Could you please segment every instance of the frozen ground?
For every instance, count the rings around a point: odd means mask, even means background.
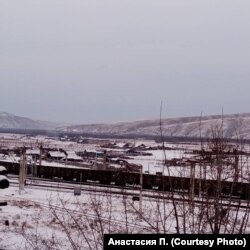
[[[110,194],[108,189],[104,193],[98,192],[82,191],[80,196],[75,196],[72,190],[68,191],[61,188],[54,190],[47,188],[40,189],[27,185],[25,190],[20,193],[17,185],[12,185],[6,189],[0,189],[0,202],[7,202],[7,206],[0,206],[0,249],[12,250],[41,249],[56,249],[60,250],[81,249],[102,249],[102,237],[104,233],[176,233],[176,224],[178,220],[180,232],[188,233],[193,232],[210,233],[214,220],[214,204],[207,201],[203,204],[194,206],[192,202],[177,201],[173,202],[170,197],[163,199],[163,195],[158,193],[158,198],[151,193],[151,198],[144,191],[141,206],[139,201],[132,201],[132,195],[127,196],[123,190],[124,194]],[[244,222],[244,232],[250,233],[249,214],[249,203],[246,208],[242,209],[235,208],[226,210],[226,217],[222,219],[222,231],[227,233],[231,232],[233,227],[236,233]],[[52,146],[61,147],[72,150],[96,149],[100,148],[97,144],[81,145],[70,142],[60,142],[46,137],[28,138],[13,135],[3,139],[1,143],[5,144],[5,139],[14,144],[19,140],[18,144],[29,143],[34,146],[42,142]],[[165,156],[161,150],[151,150],[152,156],[136,156],[129,162],[143,165],[143,170],[151,173],[162,172],[162,163]],[[178,145],[168,144],[164,146],[179,148],[175,150],[166,150],[166,159],[190,157],[189,150],[200,145]],[[190,169],[176,167],[171,170],[183,174],[190,174]],[[145,144],[149,146],[156,146],[155,142],[143,141],[137,141],[135,145]],[[188,198],[188,194],[181,194],[176,198]],[[139,196],[138,189],[133,195]]]
[[[122,233],[126,232],[133,233],[146,233],[155,231],[157,220],[147,221],[154,214],[155,204],[154,199],[149,199],[145,197],[143,200],[143,209],[146,220],[142,219],[139,215],[140,207],[138,201],[132,202],[132,196],[109,194],[107,189],[105,193],[87,192],[82,192],[80,196],[75,196],[72,191],[65,190],[61,189],[56,191],[52,191],[48,189],[38,189],[30,186],[20,193],[17,186],[12,186],[8,188],[0,191],[0,201],[7,201],[7,206],[2,206],[0,214],[0,248],[8,250],[27,249],[74,249],[69,238],[71,238],[77,248],[75,249],[102,249],[102,237],[103,233]],[[173,220],[169,219],[168,231],[172,228]],[[135,191],[135,195],[138,195],[138,191]]]
[[[139,197],[139,191],[134,191],[133,196],[124,194],[128,191],[123,190],[123,194],[109,194],[110,189],[106,189],[105,192],[98,192],[82,191],[80,196],[75,196],[72,190],[66,190],[62,188],[53,191],[49,188],[40,189],[32,186],[27,186],[25,190],[20,193],[17,185],[13,185],[6,189],[0,190],[0,202],[7,201],[7,206],[1,206],[0,217],[0,249],[11,250],[42,249],[53,249],[64,250],[77,249],[81,250],[90,249],[102,249],[103,239],[103,233],[176,233],[176,223],[178,219],[180,232],[190,233],[192,232],[211,233],[210,225],[214,223],[213,219],[214,203],[210,204],[209,200],[205,200],[204,204],[198,203],[195,207],[191,202],[175,201],[171,200],[171,195],[169,194],[163,199],[163,194],[153,193],[143,192],[141,207],[139,201],[133,201],[131,197],[135,196]],[[221,227],[226,233],[231,232],[232,227],[236,234],[244,221],[244,233],[250,233],[249,216],[245,217],[249,212],[249,204],[242,202],[241,205],[246,205],[246,207],[241,209],[237,209],[237,201],[235,207],[226,211],[227,215],[227,221],[223,218],[223,223]],[[188,196],[179,195],[175,198],[187,198]],[[174,207],[176,207],[178,216],[174,213]],[[158,198],[152,195],[159,194]],[[97,187],[95,191],[101,191]]]

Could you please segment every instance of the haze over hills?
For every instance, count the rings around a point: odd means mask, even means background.
[[[43,121],[39,121],[24,117],[17,116],[4,112],[0,114],[0,129],[23,129],[46,130],[51,130],[61,132],[70,132],[86,134],[93,136],[103,135],[110,136],[124,136],[122,137],[131,136],[139,137],[150,136],[160,136],[160,123],[159,119],[149,120],[145,120],[130,122],[124,122],[108,124],[88,124],[67,126],[62,124]],[[222,122],[222,115],[213,115],[211,116],[204,116],[172,118],[162,119],[162,130],[164,136],[183,137],[201,137],[209,137],[211,134],[211,128],[215,126],[221,126]],[[223,124],[224,136],[228,138],[237,138],[250,139],[250,113],[243,113],[241,114],[231,114],[223,116]]]

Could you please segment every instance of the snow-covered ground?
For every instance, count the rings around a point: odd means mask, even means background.
[[[82,190],[80,196],[74,194],[73,190],[68,190],[58,185],[56,189],[52,189],[53,186],[40,188],[29,184],[20,194],[18,185],[12,182],[9,188],[0,190],[0,202],[7,202],[7,206],[0,206],[0,249],[12,250],[41,249],[60,249],[64,250],[77,249],[102,249],[103,233],[176,233],[177,221],[182,233],[198,232],[203,233],[211,233],[212,229],[210,227],[214,222],[214,203],[207,200],[203,203],[198,203],[194,206],[192,202],[178,199],[183,198],[191,198],[186,194],[174,194],[177,200],[173,202],[173,196],[160,193],[155,190],[151,192],[143,192],[141,202],[132,200],[132,196],[140,197],[139,190],[129,191],[123,190],[123,194],[109,193],[110,189],[100,190],[97,186],[95,192],[86,189]],[[132,156],[128,161],[143,166],[143,172],[147,171],[151,174],[164,171],[170,171],[173,175],[177,174],[183,176],[190,174],[190,166],[183,167],[177,166],[163,168],[163,159],[170,160],[174,158],[185,159],[192,157],[191,150],[199,148],[199,145],[183,145],[165,144],[169,149],[164,152],[160,150],[154,150],[144,151],[153,155],[140,156]],[[63,142],[40,136],[32,138],[21,137],[17,135],[2,135],[0,142],[4,145],[7,141],[10,145],[39,145],[43,143],[52,147],[61,148],[75,151],[89,149],[100,150],[100,144],[79,144],[72,142]],[[231,233],[233,227],[236,233],[243,224],[245,233],[250,233],[249,208],[247,203],[241,202],[247,207],[237,209],[237,201],[234,208],[229,207],[221,210],[227,213],[221,226],[223,232]],[[147,146],[154,146],[161,145],[151,141],[142,141],[133,142],[137,146],[143,144]],[[6,155],[2,154],[0,158],[17,162],[19,158],[14,155]],[[248,178],[249,165],[247,161],[247,172],[242,174]],[[197,166],[196,176],[200,177],[199,169],[203,170]],[[42,160],[42,164],[46,165],[49,163]],[[120,147],[126,142],[120,142]],[[115,149],[119,152],[123,149]],[[60,166],[65,164],[56,163]],[[125,192],[130,192],[128,196]]]
[[[50,245],[56,248],[51,249],[73,249],[72,244],[67,237],[67,234],[71,234],[72,239],[79,248],[76,249],[89,249],[91,245],[95,249],[102,249],[102,233],[116,232],[145,233],[152,232],[152,226],[140,218],[139,213],[139,202],[132,202],[132,196],[109,194],[107,189],[105,193],[87,192],[82,192],[80,196],[75,196],[73,191],[64,190],[63,188],[52,191],[48,188],[42,189],[38,189],[32,186],[28,186],[24,191],[19,192],[18,186],[11,186],[8,188],[0,191],[0,201],[6,201],[8,205],[1,207],[0,218],[0,248],[9,250],[26,249],[46,249]],[[143,205],[144,214],[153,212],[153,204],[148,198],[144,198]],[[149,206],[147,211],[146,204]],[[168,227],[171,228],[171,222]],[[78,222],[83,224],[77,225]],[[84,229],[84,232],[79,232]]]
[[[133,159],[128,160],[128,162],[137,164],[143,166],[143,172],[147,172],[151,174],[155,174],[157,172],[162,172],[164,168],[163,169],[163,164],[165,157],[170,160],[174,158],[178,159],[182,159],[183,157],[188,158],[189,158],[193,155],[189,154],[185,154],[185,150],[165,150],[165,152],[162,150],[148,150],[147,153],[151,153],[153,155],[147,156],[141,156],[143,155],[133,157]]]
[[[213,221],[214,203],[209,204],[209,199],[205,201],[204,205],[199,203],[195,206],[189,202],[178,201],[172,202],[170,193],[163,199],[163,194],[158,194],[158,198],[153,196],[154,193],[144,192],[142,194],[141,207],[139,201],[133,201],[131,197],[140,195],[139,190],[135,191],[133,196],[125,194],[129,191],[123,190],[124,194],[109,194],[110,189],[106,189],[105,192],[81,191],[81,195],[75,196],[73,190],[68,190],[61,188],[54,190],[50,188],[40,188],[30,185],[25,187],[25,190],[20,192],[18,186],[14,184],[6,189],[0,190],[0,202],[7,202],[7,206],[1,206],[0,217],[0,249],[13,250],[38,249],[58,249],[62,250],[79,249],[83,250],[88,249],[102,249],[103,239],[103,233],[176,233],[177,218],[181,232],[189,233],[194,232],[211,233],[210,225]],[[222,228],[231,232],[232,224],[236,234],[244,221],[245,228],[244,233],[250,233],[249,216],[244,219],[244,215],[249,212],[249,206],[244,202],[240,204],[247,207],[238,210],[234,208],[226,210],[228,220],[226,226],[222,224]],[[175,205],[178,215],[176,218],[174,210]],[[208,214],[204,213],[204,209],[208,210]],[[181,198],[189,197],[180,195]],[[210,223],[207,217],[209,215]],[[97,187],[95,191],[99,191]]]

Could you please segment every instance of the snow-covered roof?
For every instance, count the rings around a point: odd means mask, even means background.
[[[65,157],[66,156],[65,153],[58,151],[49,151],[48,154],[52,157]]]
[[[88,169],[92,166],[91,165],[90,163],[86,163],[82,166],[76,166],[69,164],[64,163],[52,162],[47,161],[43,160],[42,160],[41,164],[42,166],[51,167],[65,168],[78,169]]]
[[[92,154],[101,155],[105,153],[103,151],[99,151],[94,149],[87,149],[89,150],[85,150],[87,154],[88,153]]]
[[[66,154],[76,154],[76,152],[72,150],[66,150],[66,152],[65,150]]]
[[[40,150],[38,149],[27,149],[26,152],[26,154],[31,155],[39,155],[40,154]]]
[[[0,161],[4,162],[8,162],[17,163],[19,162],[20,158],[21,157],[10,154],[8,155],[2,154],[0,154]]]
[[[66,151],[67,157],[67,159],[82,160],[82,157],[78,156],[74,151]]]
[[[87,149],[86,152],[89,153],[96,153],[98,152],[94,149]]]

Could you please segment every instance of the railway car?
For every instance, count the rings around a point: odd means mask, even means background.
[[[250,182],[221,181],[218,186],[218,180],[192,178],[186,177],[166,176],[159,172],[155,174],[144,173],[142,176],[142,185],[144,189],[154,189],[162,191],[180,192],[185,193],[191,193],[195,195],[203,195],[214,197],[214,196],[225,197],[230,197],[248,200],[250,199]],[[131,172],[119,169],[98,170],[96,169],[86,168],[74,166],[46,165],[36,166],[36,177],[52,179],[55,178],[68,181],[87,182],[94,182],[107,185],[115,185],[123,187],[128,185],[138,187],[141,185],[140,180],[140,173],[136,172]],[[19,163],[15,162],[6,162],[2,161],[0,164],[6,168],[8,173],[19,175]],[[27,165],[28,174],[32,174],[32,165]]]

